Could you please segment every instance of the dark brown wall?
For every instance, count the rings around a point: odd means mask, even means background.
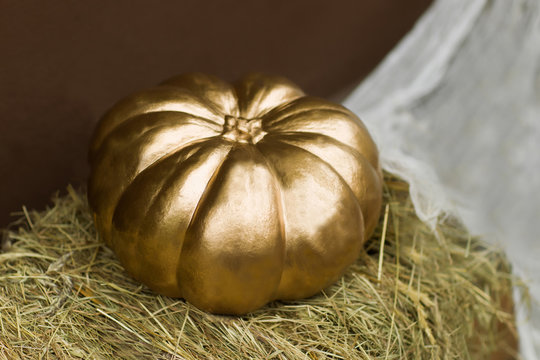
[[[233,81],[245,72],[255,70],[285,75],[298,83],[311,94],[336,98],[365,76],[411,27],[416,19],[426,8],[430,0],[312,0],[290,1],[268,0],[145,1],[123,0],[107,1],[103,0],[83,1],[51,0],[45,2],[21,0],[0,0],[0,227],[12,219],[7,215],[25,204],[29,207],[44,207],[53,191],[64,188],[70,182],[76,185],[84,183],[87,175],[86,150],[91,131],[99,116],[114,102],[132,91],[152,85],[173,74],[195,70],[209,72]]]

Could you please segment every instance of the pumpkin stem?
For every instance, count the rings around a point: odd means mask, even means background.
[[[230,140],[238,142],[255,144],[263,138],[267,133],[262,128],[262,120],[259,118],[249,119],[227,115],[225,118],[225,124],[223,128],[222,136]]]

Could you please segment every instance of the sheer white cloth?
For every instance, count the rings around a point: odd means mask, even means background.
[[[471,232],[503,247],[512,263],[514,272],[528,282],[533,301],[531,309],[524,305],[517,290],[515,296],[521,355],[526,360],[540,359],[540,0],[437,0],[408,35],[385,60],[343,103],[363,119],[379,145],[384,168],[399,175],[409,181],[415,208],[420,218],[434,226],[439,217],[449,213],[461,219]]]

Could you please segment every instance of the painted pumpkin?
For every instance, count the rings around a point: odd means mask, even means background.
[[[363,244],[376,225],[381,208],[382,179],[376,146],[362,123],[353,113],[341,106],[322,99],[306,96],[296,85],[281,77],[252,74],[233,85],[204,74],[186,74],[168,80],[158,86],[131,96],[114,105],[99,122],[93,137],[89,154],[91,166],[88,194],[97,229],[130,274],[157,292],[171,297],[182,297],[202,310],[224,314],[245,314],[275,299],[297,299],[311,296],[335,281],[358,256]]]

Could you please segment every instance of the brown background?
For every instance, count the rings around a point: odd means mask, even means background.
[[[84,183],[87,175],[86,150],[91,131],[98,118],[113,102],[135,90],[150,86],[174,74],[194,70],[213,73],[231,81],[248,71],[254,70],[286,75],[313,95],[339,99],[371,70],[410,28],[431,1],[427,0],[306,0],[298,1],[260,0],[152,1],[114,0],[84,1],[50,0],[45,2],[21,0],[0,1],[0,228],[14,218],[8,215],[25,204],[30,208],[42,208],[47,202],[51,193],[71,183],[77,186]]]

